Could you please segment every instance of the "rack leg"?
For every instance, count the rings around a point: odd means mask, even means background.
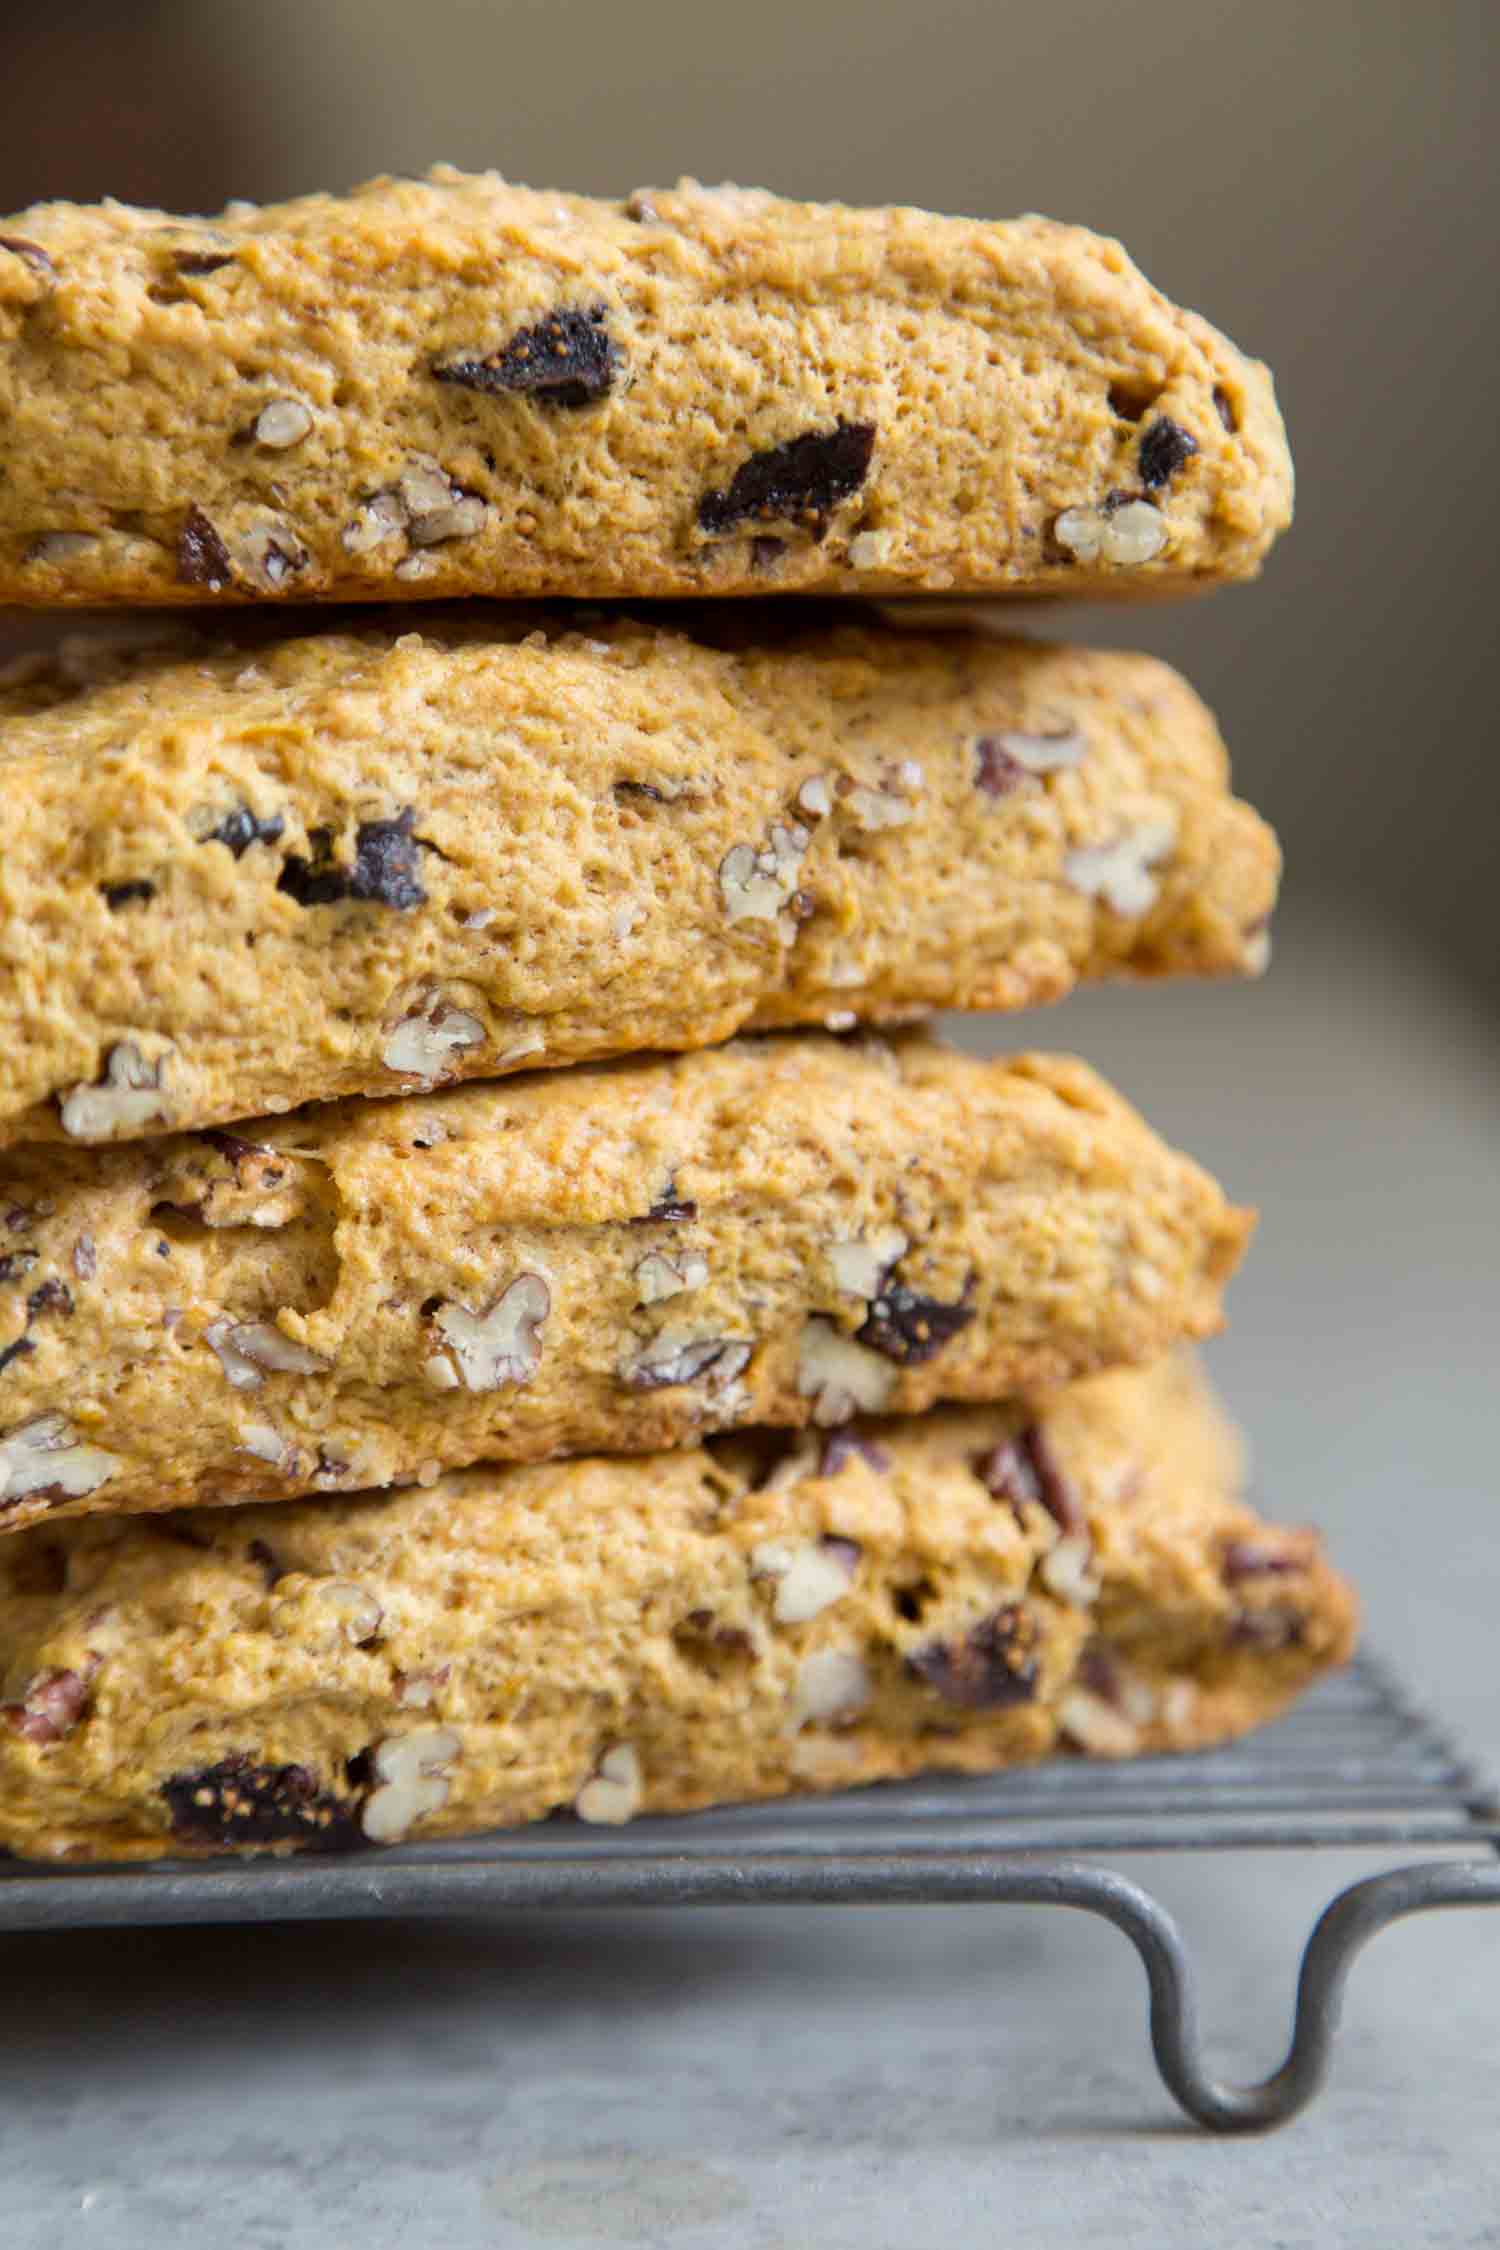
[[[1091,1880],[1055,1891],[1054,1902],[1079,1906],[1104,1915],[1131,1939],[1142,1959],[1149,1985],[1151,2041],[1162,2078],[1181,2107],[1199,2124],[1219,2132],[1260,2130],[1286,2122],[1305,2108],[1324,2082],[1339,2018],[1344,1985],[1354,1957],[1370,1939],[1397,1920],[1433,1909],[1500,1904],[1500,1867],[1491,1862],[1424,1862],[1356,1882],[1334,1898],[1312,1930],[1301,1965],[1291,2043],[1281,2066],[1261,2083],[1234,2087],[1212,2077],[1204,2067],[1194,1975],[1177,1926],[1159,1903],[1140,1887],[1106,1870],[1077,1868],[1069,1872]]]

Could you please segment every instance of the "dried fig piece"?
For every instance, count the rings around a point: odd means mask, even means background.
[[[777,446],[753,454],[738,468],[726,489],[708,491],[700,498],[697,513],[701,530],[719,536],[745,522],[805,521],[821,539],[834,508],[864,485],[873,455],[876,433],[875,424],[839,421],[831,431],[808,431]]]
[[[548,407],[579,408],[600,400],[610,392],[624,363],[620,347],[608,336],[606,307],[596,306],[590,310],[558,309],[534,324],[520,328],[506,343],[488,354],[455,357],[432,367],[435,380],[483,393],[527,396]]]
[[[995,1709],[1033,1700],[1039,1679],[1035,1625],[1022,1604],[1008,1604],[978,1622],[961,1640],[929,1643],[907,1659],[909,1669],[928,1684],[946,1702],[968,1709]]]
[[[161,1786],[170,1812],[174,1834],[188,1844],[197,1842],[214,1847],[293,1841],[324,1850],[350,1849],[360,1841],[352,1804],[321,1789],[311,1769],[295,1764],[276,1766],[256,1763],[248,1753],[234,1753],[205,1769],[176,1774]]]
[[[419,843],[413,834],[415,810],[407,806],[392,820],[364,822],[357,827],[354,863],[348,867],[333,859],[331,832],[321,828],[309,831],[312,859],[289,853],[276,886],[305,907],[354,900],[382,904],[396,911],[407,911],[424,903],[427,895],[419,879]]]
[[[232,583],[234,572],[228,549],[212,521],[200,507],[195,504],[188,509],[179,533],[177,549],[177,575],[180,582],[191,585],[202,585],[216,592]]]
[[[1137,457],[1142,485],[1150,490],[1164,486],[1199,450],[1197,442],[1186,429],[1168,417],[1160,417],[1149,426],[1139,441]]]
[[[902,1365],[921,1364],[931,1359],[975,1317],[975,1307],[965,1299],[951,1304],[925,1297],[902,1284],[889,1284],[871,1303],[867,1319],[855,1333],[856,1340]]]

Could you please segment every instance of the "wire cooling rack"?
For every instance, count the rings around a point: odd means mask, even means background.
[[[1111,1764],[1069,1760],[993,1777],[888,1785],[836,1797],[640,1821],[617,1831],[561,1819],[524,1830],[338,1858],[164,1863],[115,1870],[36,1867],[0,1857],[0,1934],[88,1927],[471,1914],[488,1910],[757,1904],[1040,1903],[1092,1911],[1114,1924],[1135,1944],[1149,1980],[1151,2041],[1164,2083],[1191,2118],[1219,2132],[1260,2128],[1286,2121],[1308,2103],[1325,2079],[1347,1969],[1362,1945],[1393,1921],[1432,1908],[1500,1904],[1500,1797],[1368,1655],[1308,1695],[1288,1718],[1222,1752]],[[1304,1948],[1291,2043],[1283,2065],[1261,2084],[1236,2087],[1217,2081],[1203,2065],[1192,1967],[1176,1923],[1150,1893],[1095,1856],[1268,1847],[1469,1848],[1472,1857],[1420,1861],[1349,1885],[1326,1908]]]

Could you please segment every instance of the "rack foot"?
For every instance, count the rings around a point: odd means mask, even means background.
[[[1309,2104],[1326,2079],[1349,1967],[1368,1941],[1395,1922],[1425,1911],[1500,1904],[1500,1867],[1490,1862],[1424,1862],[1358,1881],[1334,1897],[1315,1925],[1302,1957],[1291,2040],[1283,2063],[1261,2083],[1232,2086],[1213,2077],[1204,2066],[1194,1973],[1178,1927],[1163,1907],[1141,1887],[1107,1870],[1081,1865],[1057,1869],[1049,1900],[1098,1913],[1129,1936],[1145,1967],[1149,1987],[1151,2041],[1161,2077],[1181,2108],[1198,2124],[1221,2133],[1263,2130],[1287,2122]]]

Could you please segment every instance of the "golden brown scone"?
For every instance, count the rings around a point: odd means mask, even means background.
[[[0,1160],[0,1530],[50,1515],[277,1497],[430,1478],[478,1460],[659,1449],[733,1426],[819,1422],[1042,1388],[1212,1330],[1250,1222],[1081,1063],[1042,1056],[983,1062],[908,1034],[891,1043],[792,1033],[674,1058],[595,1066],[385,1103],[331,1104],[237,1134],[210,1132],[104,1150],[20,1148]]]
[[[1252,575],[1291,513],[1292,470],[1268,372],[1146,282],[1116,242],[1034,216],[1004,223],[786,202],[763,192],[683,184],[616,203],[530,190],[442,168],[423,181],[379,179],[355,193],[187,220],[121,206],[39,205],[0,221],[0,598],[29,604],[399,598],[471,593],[650,596],[780,590],[1179,592]]]
[[[948,1412],[797,1440],[760,1433],[654,1457],[472,1470],[393,1495],[42,1528],[0,1544],[0,1842],[27,1855],[102,1858],[387,1842],[527,1821],[568,1805],[590,1821],[874,1781],[936,1767],[972,1771],[1032,1760],[1062,1747],[1108,1756],[1204,1746],[1264,1721],[1352,1647],[1355,1603],[1310,1532],[1268,1528],[1238,1502],[1239,1448],[1189,1361],[1094,1378],[1054,1397],[1040,1422],[1016,1407]]]
[[[1271,831],[1228,793],[1228,762],[1210,715],[1178,676],[1150,658],[954,634],[926,637],[805,621],[761,604],[750,614],[701,608],[685,629],[595,613],[582,629],[529,612],[423,613],[420,633],[379,623],[249,647],[189,633],[134,651],[92,641],[20,663],[0,686],[0,779],[8,804],[0,877],[0,1139],[120,1137],[241,1118],[347,1093],[397,1094],[422,1083],[721,1040],[745,1025],[884,1019],[933,1007],[1017,1007],[1060,996],[1080,978],[1250,971],[1263,962],[1279,861]]]

